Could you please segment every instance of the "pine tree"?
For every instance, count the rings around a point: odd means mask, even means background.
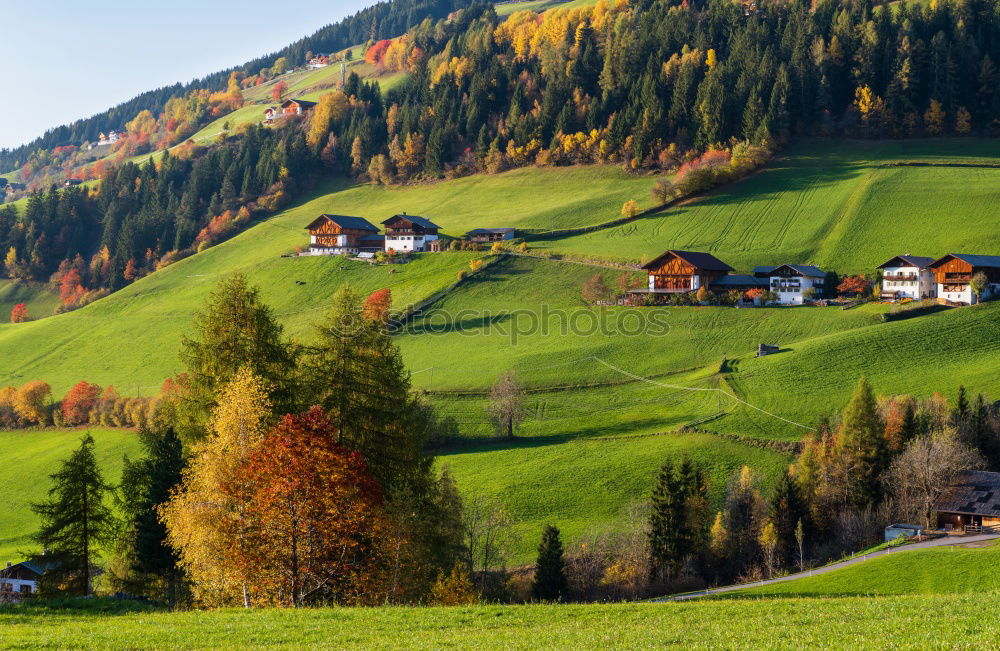
[[[568,595],[568,587],[563,558],[563,549],[558,528],[548,524],[544,530],[539,548],[535,574],[532,589],[532,595],[536,600],[545,601],[563,601]]]
[[[71,454],[58,471],[50,476],[54,483],[48,492],[48,501],[31,505],[31,510],[40,517],[42,524],[34,539],[45,549],[38,561],[49,568],[43,577],[43,591],[58,591],[61,586],[82,596],[89,596],[91,588],[91,568],[98,555],[98,547],[109,540],[114,526],[114,517],[103,500],[110,488],[105,482],[99,470],[94,452],[94,440],[88,432],[81,440],[80,447]]]
[[[661,467],[651,499],[651,511],[649,519],[648,541],[649,545],[651,578],[659,578],[667,575],[679,564],[680,532],[682,525],[682,490],[672,460],[667,459]]]
[[[861,377],[849,403],[842,415],[841,424],[836,436],[835,450],[843,480],[843,495],[846,502],[859,507],[878,502],[881,496],[880,477],[888,462],[888,456],[884,434],[884,426],[879,415],[874,395],[866,377]]]
[[[166,526],[159,518],[158,508],[167,502],[176,486],[180,484],[185,464],[183,445],[172,428],[161,432],[141,431],[139,435],[145,450],[145,457],[133,463],[126,458],[119,491],[124,519],[123,535],[120,543],[121,553],[128,560],[133,571],[147,575],[167,578],[167,602],[173,607],[179,575],[177,552],[167,544]]]
[[[800,494],[798,485],[790,473],[785,473],[779,481],[771,502],[771,516],[770,520],[774,526],[777,537],[776,550],[776,559],[778,564],[788,565],[795,561],[796,555],[796,527],[801,524],[808,514],[807,506]]]

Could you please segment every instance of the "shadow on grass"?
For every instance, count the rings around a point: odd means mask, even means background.
[[[105,615],[124,614],[143,612],[164,612],[169,610],[165,605],[154,601],[107,597],[67,597],[47,599],[31,599],[22,603],[8,604],[0,604],[0,615],[36,615],[99,614]]]

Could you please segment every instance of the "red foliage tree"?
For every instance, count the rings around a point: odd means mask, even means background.
[[[138,275],[135,260],[132,258],[130,258],[127,263],[123,275],[124,279],[128,281],[132,281],[136,279]]]
[[[341,602],[369,602],[375,599],[371,588],[380,576],[384,545],[389,535],[380,486],[369,474],[361,454],[336,444],[336,429],[319,406],[301,415],[287,415],[252,451],[239,474],[241,484],[255,487],[242,514],[243,537],[223,561],[247,570],[244,575],[251,577],[250,592],[256,602],[296,606],[319,596]]]
[[[272,94],[271,96],[273,101],[280,101],[284,93],[287,91],[288,87],[287,83],[284,81],[280,81],[275,84],[272,90]]]
[[[70,305],[76,302],[86,291],[82,285],[80,273],[74,268],[70,268],[62,277],[60,281],[60,298],[63,305]]]
[[[10,318],[11,323],[21,323],[26,322],[29,318],[27,306],[23,303],[17,303],[12,310]]]
[[[838,293],[844,295],[857,295],[866,291],[869,287],[869,282],[862,276],[844,276],[837,288]]]
[[[373,64],[377,64],[381,62],[385,54],[392,42],[391,40],[380,40],[373,45],[367,51],[364,58],[366,62]]]
[[[95,384],[90,384],[84,381],[72,387],[63,398],[61,405],[64,423],[68,425],[79,425],[87,422],[91,411],[96,405],[101,393],[101,387]]]
[[[386,288],[374,292],[365,299],[362,305],[363,316],[368,319],[374,321],[380,321],[384,323],[388,321],[392,302],[392,294],[390,289]]]

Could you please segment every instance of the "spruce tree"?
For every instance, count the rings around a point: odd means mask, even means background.
[[[47,570],[43,580],[43,591],[56,590],[63,587],[84,597],[90,594],[92,564],[99,555],[98,547],[109,540],[114,526],[114,517],[103,501],[110,487],[106,484],[99,470],[94,453],[94,440],[88,432],[81,440],[80,447],[71,454],[58,471],[50,476],[53,481],[46,501],[31,505],[31,509],[41,518],[41,527],[34,539],[43,547],[43,555],[37,559]]]
[[[174,549],[168,545],[166,528],[159,516],[158,507],[167,502],[174,488],[180,484],[185,463],[182,443],[172,428],[162,432],[141,431],[139,435],[146,453],[143,459],[133,462],[126,458],[121,483],[118,489],[124,520],[118,549],[128,562],[131,570],[147,577],[165,579],[167,584],[166,598],[173,607],[179,575],[178,557]],[[143,579],[148,596],[160,596],[149,591],[151,581]]]
[[[683,495],[672,460],[667,459],[661,467],[652,496],[648,535],[651,579],[659,578],[666,575],[675,568],[680,559],[680,546],[683,511],[682,505]]]
[[[878,502],[881,496],[880,477],[888,462],[888,452],[883,432],[884,426],[879,415],[875,398],[867,379],[862,376],[842,417],[836,440],[836,449],[845,482],[844,497],[848,503],[859,507]]]
[[[536,600],[545,601],[562,601],[567,597],[568,587],[563,558],[563,549],[558,528],[548,524],[544,530],[538,550],[538,555],[535,574],[532,589],[532,595]]]
[[[770,505],[771,509],[771,520],[775,526],[778,539],[776,554],[779,564],[790,564],[796,560],[796,526],[803,526],[803,521],[808,517],[808,507],[802,497],[797,483],[790,473],[785,473],[779,481]]]

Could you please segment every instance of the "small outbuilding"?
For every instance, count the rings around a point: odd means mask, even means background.
[[[514,239],[516,232],[515,228],[478,228],[471,230],[465,234],[463,239],[477,243],[492,243],[498,241],[506,241]]]
[[[885,542],[891,542],[899,538],[912,538],[921,536],[925,533],[923,527],[919,525],[903,524],[898,523],[889,525],[885,529]]]
[[[1000,528],[1000,473],[983,471],[963,471],[936,503],[934,511],[938,528],[949,530],[965,530],[996,529]]]

